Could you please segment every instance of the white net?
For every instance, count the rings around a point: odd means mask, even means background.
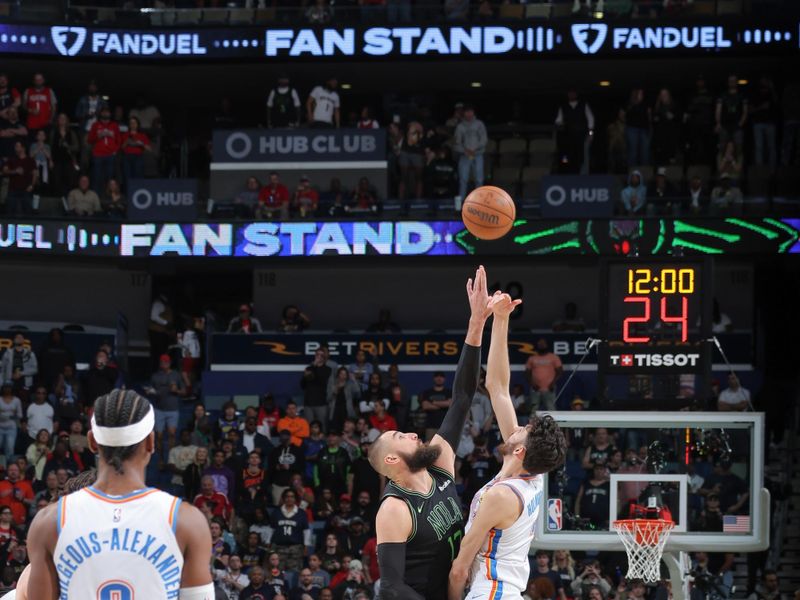
[[[674,525],[672,521],[649,519],[629,519],[614,521],[613,526],[619,535],[625,547],[628,558],[628,566],[627,579],[640,579],[652,583],[661,581],[660,568],[661,559],[665,544]]]

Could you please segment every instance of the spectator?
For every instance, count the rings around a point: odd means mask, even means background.
[[[526,378],[531,388],[531,403],[532,417],[534,412],[540,410],[551,411],[556,410],[555,401],[555,384],[563,372],[562,362],[558,356],[550,351],[547,340],[540,338],[536,345],[536,351],[527,361],[525,367]]]
[[[78,181],[78,187],[69,192],[67,203],[70,213],[80,216],[93,216],[98,215],[102,212],[102,208],[98,194],[92,189],[90,189],[90,182],[89,177],[85,175],[81,175]]]
[[[119,127],[111,118],[111,114],[109,108],[103,108],[99,115],[99,120],[94,123],[89,132],[87,139],[92,148],[92,177],[95,191],[99,194],[105,187],[108,180],[114,177],[116,155],[120,149],[121,138]]]
[[[749,595],[747,600],[787,600],[784,594],[781,593],[779,579],[776,570],[768,569],[763,572],[762,583],[758,585],[753,593]]]
[[[668,216],[678,216],[681,204],[680,204],[677,191],[671,182],[666,178],[666,167],[658,167],[654,180],[647,194],[648,199],[650,200],[656,214]]]
[[[271,526],[274,531],[271,540],[273,549],[279,555],[281,563],[286,570],[299,571],[303,564],[305,546],[310,544],[310,531],[306,514],[297,504],[297,499],[295,491],[291,489],[287,489],[282,493],[280,506],[273,510],[271,521]]]
[[[631,168],[650,165],[650,143],[651,111],[644,101],[644,89],[635,87],[631,92],[629,101],[626,110],[626,144],[628,152],[628,167]]]
[[[238,316],[230,319],[227,330],[228,333],[262,333],[262,328],[260,322],[256,317],[252,316],[251,306],[247,303],[244,303],[239,306]]]
[[[742,169],[741,155],[738,151],[736,146],[732,141],[728,141],[721,149],[717,163],[717,168],[720,178],[728,177],[736,181],[740,180]]]
[[[348,368],[351,378],[359,385],[362,392],[366,392],[369,384],[369,380],[373,372],[374,368],[372,363],[367,362],[366,352],[360,349],[356,351],[355,362],[351,364]]]
[[[748,485],[738,476],[731,472],[731,460],[719,459],[715,462],[713,472],[706,478],[699,493],[705,496],[718,495],[720,502],[720,509],[723,514],[740,514],[743,508],[747,511],[746,507],[749,499]]]
[[[361,111],[360,119],[356,125],[356,129],[378,129],[380,126],[378,122],[374,117],[372,109],[368,106],[364,106]]]
[[[240,218],[246,218],[254,215],[259,206],[259,195],[262,187],[258,179],[254,175],[247,178],[245,186],[234,198],[234,211],[236,216]]]
[[[464,119],[456,126],[454,150],[459,154],[458,170],[459,178],[459,189],[458,196],[460,201],[465,198],[471,171],[474,169],[474,183],[476,188],[484,184],[484,153],[488,139],[486,128],[483,122],[477,118],[474,107],[470,106],[464,106]]]
[[[453,199],[457,191],[458,176],[456,167],[450,155],[449,147],[442,145],[434,151],[429,149],[428,154],[429,158],[423,173],[425,196],[433,200]],[[435,202],[431,202],[431,212],[435,215],[439,205]]]
[[[21,104],[21,96],[19,92],[16,88],[10,86],[7,74],[5,73],[0,73],[0,119],[8,119],[9,108],[13,108],[18,110]]]
[[[553,323],[552,328],[554,332],[583,332],[586,328],[583,318],[578,315],[577,305],[573,302],[567,302],[564,306],[564,317],[561,319]]]
[[[45,131],[40,130],[36,132],[35,142],[30,145],[29,155],[35,162],[37,169],[37,189],[43,193],[49,191],[49,184],[51,180],[50,174],[54,165],[50,146],[46,143],[47,137]]]
[[[425,159],[424,155],[423,136],[424,131],[422,125],[413,120],[409,125],[399,148],[398,164],[400,171],[400,179],[398,185],[398,197],[402,200],[406,200],[409,194],[413,194],[413,198],[421,198],[423,190],[423,174]]]
[[[575,578],[575,562],[569,550],[561,550],[553,551],[552,564],[552,570],[558,574],[561,579],[562,585],[565,590],[571,590],[572,583]]]
[[[583,569],[573,582],[571,589],[576,598],[590,599],[589,590],[596,587],[600,592],[603,599],[609,594],[611,587],[609,583],[602,575],[599,561],[595,560],[591,560],[585,564]],[[590,600],[596,600],[595,597]]]
[[[349,571],[345,579],[334,588],[333,595],[336,600],[342,600],[348,598],[357,599],[359,594],[365,594],[368,600],[371,598],[371,587],[366,580],[363,566],[360,560],[352,559],[348,567]]]
[[[714,100],[706,85],[704,76],[697,76],[695,83],[695,92],[690,100],[684,115],[684,120],[687,137],[687,159],[689,164],[711,164],[714,151],[714,140],[713,136],[714,122]]]
[[[68,439],[64,439],[59,436],[59,439],[55,442],[52,453],[49,457],[44,469],[44,478],[52,471],[56,471],[57,476],[60,476],[59,471],[64,470],[67,478],[75,475],[79,472],[79,468],[76,462],[70,454],[69,450]]]
[[[103,108],[109,109],[110,108],[106,99],[100,95],[96,81],[92,78],[87,85],[87,93],[79,99],[75,112],[75,118],[79,125],[82,131],[88,134],[97,118]]]
[[[443,371],[438,371],[433,374],[433,387],[423,391],[420,397],[420,406],[422,411],[426,414],[425,427],[426,440],[429,442],[438,430],[442,423],[447,410],[452,402],[452,390],[445,387],[445,375]]]
[[[38,363],[37,358],[33,351],[25,347],[25,338],[23,333],[18,332],[13,335],[13,346],[4,352],[0,361],[0,371],[2,375],[2,382],[11,385],[15,394],[20,395],[23,399],[27,398],[27,391],[32,387],[34,378],[38,372]]]
[[[24,143],[18,140],[14,145],[14,155],[7,160],[3,168],[3,175],[9,176],[8,191],[6,199],[6,214],[16,216],[23,214],[31,214],[33,210],[33,192],[38,180],[38,171],[36,163],[32,158],[28,157]]]
[[[238,554],[233,554],[229,556],[228,565],[225,569],[215,569],[213,572],[213,579],[226,595],[227,600],[239,600],[241,591],[251,583],[248,577],[242,570],[242,560]]]
[[[308,568],[303,568],[300,572],[299,577],[299,581],[296,587],[291,590],[288,600],[318,600],[321,587],[318,583],[314,582],[312,571]]]
[[[254,452],[258,453],[261,457],[266,458],[273,446],[268,435],[263,435],[258,429],[257,422],[257,418],[254,414],[246,417],[240,443],[240,447],[242,455]],[[255,411],[254,407],[250,408]]]
[[[227,568],[231,552],[231,546],[223,537],[226,533],[224,528],[226,523],[220,518],[215,516],[211,516],[209,511],[210,507],[204,503],[201,509],[208,518],[212,542],[211,569],[222,569]]]
[[[800,122],[800,84],[796,81],[790,81],[784,88],[781,100],[783,123],[782,132],[783,136],[781,156],[781,161],[784,166],[795,164],[800,156]]]
[[[707,192],[704,188],[702,180],[699,176],[694,176],[690,179],[686,197],[685,195],[682,205],[684,211],[694,215],[705,213],[708,209],[710,199]]]
[[[315,352],[314,361],[306,367],[301,382],[301,386],[304,391],[304,410],[309,420],[317,420],[325,423],[329,409],[328,404],[328,387],[332,372],[330,367],[325,364],[325,352],[319,347]],[[305,438],[309,434],[306,429]]]
[[[710,204],[710,214],[717,215],[741,214],[744,201],[742,193],[738,186],[736,186],[733,179],[729,176],[725,176],[720,179],[719,184],[712,190]]]
[[[301,110],[301,102],[296,89],[292,87],[288,76],[282,74],[278,78],[276,87],[269,92],[266,104],[267,106],[267,128],[276,128],[295,127],[299,126]]]
[[[155,427],[156,437],[156,451],[159,461],[163,461],[163,432],[167,431],[167,454],[175,445],[175,437],[177,429],[181,399],[185,394],[185,386],[181,375],[171,369],[171,359],[169,355],[165,354],[160,357],[159,370],[151,376],[151,383],[156,399],[154,405],[156,421]]]
[[[488,448],[488,441],[485,435],[479,435],[474,437],[474,446],[472,451],[465,457],[461,466],[459,475],[463,479],[465,487],[462,499],[464,503],[470,503],[475,495],[484,485],[490,481],[499,468],[498,460]]]
[[[40,500],[44,499],[49,504],[54,502],[59,498],[58,479],[56,471],[52,471],[48,472],[46,478],[43,471],[43,476],[37,480],[44,481],[45,487],[35,495],[34,501],[37,505]]]
[[[184,493],[183,497],[192,501],[200,491],[202,475],[208,465],[208,448],[201,446],[196,449],[193,462],[187,466],[182,475],[182,481],[184,489]]]
[[[17,464],[12,462],[7,465],[6,470],[6,478],[0,482],[0,507],[9,507],[12,513],[13,521],[18,524],[22,525],[26,523],[26,519],[29,507],[33,505],[34,495],[30,482],[24,479],[19,467]]]
[[[72,129],[67,114],[62,113],[57,116],[55,125],[50,135],[49,142],[52,153],[53,165],[52,169],[51,192],[65,199],[69,190],[75,186],[77,174],[80,168],[79,160],[80,144],[78,136]]]
[[[210,475],[204,475],[201,480],[200,493],[193,499],[193,504],[208,516],[224,520],[226,522],[231,522],[233,515],[233,508],[226,494],[216,489],[215,484],[215,479]]]
[[[212,463],[203,472],[204,477],[211,477],[214,485],[214,491],[224,495],[231,503],[236,499],[235,480],[235,475],[232,469],[225,464],[226,456],[224,449],[218,449],[213,452]]]
[[[280,182],[279,174],[272,171],[269,175],[269,183],[260,190],[258,196],[258,205],[256,209],[256,217],[259,219],[272,219],[276,216],[281,219],[288,219],[290,198],[288,188]]]
[[[244,587],[239,596],[239,600],[263,600],[276,598],[274,591],[266,582],[264,569],[258,566],[252,568],[248,574],[250,582],[248,586]]]
[[[393,417],[388,413],[382,401],[373,402],[373,412],[369,417],[369,421],[371,426],[383,433],[391,430],[396,431],[398,428],[397,423]]]
[[[696,530],[707,532],[723,532],[723,516],[720,507],[720,500],[718,494],[714,493],[709,493],[706,497],[705,505],[703,509],[700,513],[696,525]]]
[[[348,211],[350,207],[345,205],[346,197],[349,192],[342,185],[341,180],[337,177],[333,177],[330,181],[328,190],[324,192],[320,195],[320,201],[322,205],[326,207],[328,216],[335,217],[343,217]]]
[[[743,128],[748,116],[748,104],[746,99],[739,90],[738,76],[730,75],[727,79],[727,89],[717,101],[715,115],[716,126],[715,131],[719,136],[719,146],[724,148],[729,141],[733,141],[738,155],[741,154],[743,142]]]
[[[299,182],[293,196],[292,203],[292,210],[301,218],[308,216],[313,216],[317,210],[319,202],[319,194],[311,185],[308,176],[304,175],[300,177]]]
[[[373,371],[369,378],[367,389],[362,392],[362,398],[359,403],[359,408],[360,416],[368,417],[373,412],[375,405],[381,403],[387,410],[390,405],[386,390],[381,386],[381,376],[379,372]]]
[[[759,81],[759,87],[754,98],[749,112],[753,127],[753,135],[755,146],[755,164],[760,165],[768,164],[773,170],[777,164],[776,123],[779,117],[779,108],[777,95],[772,80],[766,76],[762,76]]]
[[[29,405],[26,412],[28,436],[32,442],[36,442],[37,434],[42,430],[46,430],[51,436],[54,432],[54,409],[47,401],[48,392],[46,386],[40,385],[35,388],[33,400]]]
[[[530,579],[539,590],[539,580],[545,580],[551,586],[542,586],[552,590],[552,594],[546,598],[544,597],[540,600],[566,600],[566,597],[560,576],[550,568],[550,558],[545,550],[538,550],[535,554],[535,564],[530,573]]]
[[[83,395],[81,401],[84,406],[92,406],[94,399],[102,395],[109,393],[114,387],[118,378],[118,370],[113,366],[108,364],[109,358],[107,353],[103,350],[99,350],[96,354],[94,363],[85,374],[83,384],[80,389]]]
[[[277,505],[280,503],[283,491],[289,488],[291,481],[291,477],[295,474],[302,474],[305,470],[305,459],[303,451],[296,445],[292,443],[292,435],[290,431],[279,427],[279,445],[271,450],[268,457],[268,466],[267,470],[270,475],[273,504]]]
[[[589,174],[589,151],[595,125],[595,119],[592,111],[587,102],[580,99],[575,89],[567,90],[566,101],[559,106],[555,121],[560,172]]]
[[[314,0],[314,3],[306,10],[305,15],[308,22],[315,25],[319,25],[329,23],[333,16],[333,10],[328,3],[328,0]]]
[[[251,519],[255,513],[255,507],[268,505],[270,497],[266,472],[262,467],[263,462],[262,455],[256,451],[251,451],[248,455],[248,463],[246,468],[241,471],[241,475],[237,486],[239,497],[238,509],[245,519]]]
[[[280,413],[278,409],[275,405],[274,397],[270,393],[266,393],[262,397],[257,415],[258,431],[264,435],[272,438],[277,431],[277,424],[280,418]]]
[[[347,479],[352,477],[350,470],[350,459],[346,450],[341,447],[341,435],[339,431],[330,430],[327,435],[327,446],[321,452],[315,469],[314,478],[315,488],[324,487],[329,489],[333,492],[334,496],[338,496],[347,490],[353,483]]]
[[[592,475],[585,481],[581,485],[575,501],[575,514],[580,517],[588,519],[591,524],[600,529],[608,527],[610,499],[610,487],[608,469],[605,462],[595,462]]]
[[[625,134],[626,124],[625,120],[626,116],[625,110],[620,108],[617,113],[617,118],[607,126],[608,150],[608,172],[614,174],[618,174],[626,172],[627,162],[627,150],[625,138]]]
[[[129,118],[133,117],[137,119],[142,130],[145,133],[152,139],[159,132],[161,125],[161,117],[160,112],[157,107],[150,103],[141,95],[136,101],[136,105],[129,113]]]
[[[747,411],[752,409],[750,391],[741,386],[737,376],[732,373],[728,377],[728,387],[720,392],[718,403],[718,410],[724,412],[737,411],[742,412]]]
[[[586,470],[587,477],[592,475],[593,467],[596,463],[606,464],[614,448],[611,438],[606,428],[600,427],[595,429],[594,434],[592,435],[584,452],[582,463],[582,467]]]
[[[678,151],[678,138],[680,130],[677,124],[679,120],[678,110],[668,89],[662,88],[659,93],[652,112],[653,130],[653,156],[656,165],[664,165],[675,164]]]
[[[46,86],[44,76],[40,73],[35,73],[33,77],[33,85],[25,90],[22,101],[27,118],[26,126],[29,131],[33,132],[43,129],[49,129],[57,113],[57,100],[55,94],[52,89]]]
[[[169,452],[167,462],[167,470],[172,474],[171,483],[177,496],[183,489],[183,473],[195,460],[198,448],[192,442],[192,436],[191,431],[186,428],[181,431],[179,444],[172,448]]]
[[[358,547],[352,546],[352,552],[361,559],[361,551],[369,536],[369,531],[374,531],[377,512],[377,506],[371,502],[371,493],[367,490],[362,490],[357,493],[356,499],[356,503],[352,510],[354,521],[356,517],[361,518],[364,526],[361,532],[364,536]],[[351,533],[359,531],[351,528]],[[352,488],[355,490],[355,483]],[[376,494],[377,499],[380,494]],[[353,521],[351,521],[351,526],[353,525]]]
[[[123,172],[125,187],[128,191],[131,179],[141,179],[144,175],[144,153],[152,150],[149,136],[141,130],[139,121],[135,116],[131,116],[128,121],[128,131],[121,135],[121,149],[123,157]]]
[[[379,213],[381,210],[381,205],[378,199],[377,190],[370,183],[367,177],[360,177],[357,188],[353,192],[352,200],[348,208],[353,211]]]
[[[309,125],[313,128],[331,128],[340,126],[340,98],[337,90],[338,82],[335,77],[330,77],[324,85],[313,88],[306,102],[306,108]]]
[[[644,209],[647,203],[647,193],[646,186],[642,180],[641,171],[635,170],[629,175],[628,184],[621,192],[621,196],[624,214],[630,215],[646,213]]]
[[[328,404],[328,420],[331,428],[338,430],[342,428],[346,418],[352,419],[357,417],[357,411],[358,401],[361,395],[361,388],[350,376],[348,369],[342,366],[337,369],[336,376],[328,380],[327,396]]]
[[[14,395],[13,387],[8,384],[4,384],[0,389],[0,440],[3,451],[3,455],[7,462],[14,454],[14,450],[16,442],[19,425],[23,418],[22,403],[20,399]],[[11,350],[7,350],[4,356],[9,354]]]
[[[115,220],[121,220],[125,218],[126,212],[126,201],[117,180],[112,178],[108,180],[102,202],[102,206],[107,216]]]
[[[68,366],[75,367],[75,361],[71,351],[64,343],[63,336],[63,331],[59,328],[53,328],[49,331],[47,340],[44,342],[37,353],[38,359],[38,367],[40,379],[47,387],[52,386],[58,378],[64,371],[64,367]]]
[[[247,534],[246,543],[240,548],[242,568],[247,573],[252,567],[264,565],[267,557],[267,549],[260,544],[260,535],[256,532],[252,531]]]
[[[330,574],[326,570],[322,568],[322,562],[320,556],[317,554],[311,554],[308,561],[309,567],[308,567],[311,573],[312,582],[322,588],[327,588],[330,582]]]

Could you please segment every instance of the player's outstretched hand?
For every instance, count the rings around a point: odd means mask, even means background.
[[[471,312],[471,318],[485,321],[492,313],[490,306],[491,299],[488,293],[486,279],[486,273],[482,264],[476,271],[474,279],[472,278],[468,279],[466,286]]]
[[[522,303],[522,299],[512,300],[509,294],[497,292],[491,299],[489,304],[489,308],[495,317],[508,318],[515,308]]]

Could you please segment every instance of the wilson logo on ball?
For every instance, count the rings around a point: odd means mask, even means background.
[[[476,216],[483,221],[493,224],[499,224],[499,217],[496,215],[487,213],[487,212],[477,209],[471,206],[467,206],[467,211],[472,215]]]

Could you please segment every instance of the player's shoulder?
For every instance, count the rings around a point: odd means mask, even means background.
[[[406,542],[413,536],[414,525],[412,512],[407,500],[396,496],[386,496],[381,503],[376,516],[377,543],[392,542]]]

